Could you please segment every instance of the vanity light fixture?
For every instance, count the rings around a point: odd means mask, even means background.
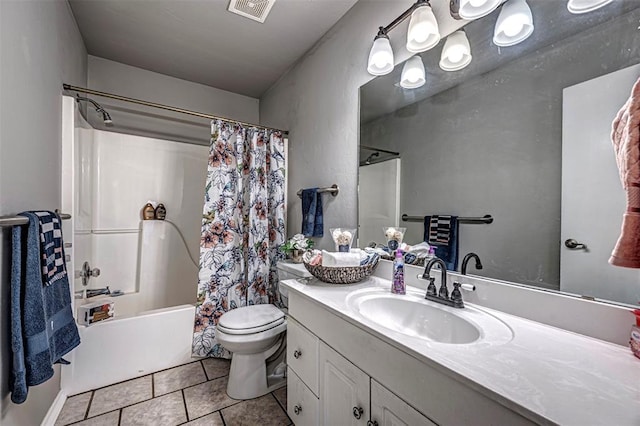
[[[369,55],[367,71],[371,74],[376,76],[388,74],[394,69],[394,58],[393,51],[390,44],[389,39],[383,27],[380,27],[378,34],[375,38],[372,48]]]
[[[496,10],[503,0],[451,0],[450,5],[451,15],[456,19],[474,20],[486,16]]]
[[[411,16],[408,30],[406,47],[409,52],[417,53],[426,51],[436,46],[440,40],[440,35],[437,21],[428,0],[420,0],[415,6]]]
[[[393,52],[390,45],[388,37],[388,33],[408,18],[411,18],[407,35],[407,48],[411,53],[423,52],[433,47],[439,42],[440,38],[438,24],[430,4],[428,0],[417,0],[410,8],[385,27],[380,27],[369,55],[367,71],[374,76],[389,74],[393,69]]]
[[[508,0],[502,7],[495,27],[493,41],[495,45],[502,47],[513,46],[525,40],[533,33],[534,27],[531,10],[525,0]]]
[[[407,89],[414,89],[422,86],[425,84],[426,80],[424,64],[420,55],[416,55],[407,60],[404,65],[401,76],[400,86]]]
[[[460,30],[453,33],[446,39],[439,64],[440,68],[445,71],[457,71],[463,69],[471,62],[472,58],[469,41],[464,30]]]
[[[571,13],[576,14],[588,13],[607,5],[614,0],[569,0],[567,4],[567,8]]]

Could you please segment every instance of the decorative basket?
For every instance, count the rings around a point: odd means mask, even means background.
[[[321,281],[331,284],[351,284],[359,282],[371,275],[376,268],[378,263],[378,258],[372,263],[364,266],[348,267],[327,267],[320,265],[311,265],[304,261],[305,268],[315,277]]]

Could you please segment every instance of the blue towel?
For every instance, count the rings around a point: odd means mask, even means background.
[[[323,237],[323,215],[321,194],[318,190],[318,188],[311,188],[302,190],[302,211],[303,215],[302,228],[302,234],[306,237]]]
[[[457,270],[458,256],[458,223],[457,216],[435,216],[425,216],[424,221],[424,241],[435,247],[435,252],[436,256],[444,261],[448,270],[454,271]]]
[[[68,363],[61,357],[80,344],[80,338],[72,313],[70,292],[67,274],[44,274],[41,259],[47,259],[47,252],[41,243],[41,229],[40,218],[45,223],[53,223],[51,216],[58,217],[53,212],[26,212],[21,214],[29,219],[29,225],[25,228],[14,226],[12,236],[11,297],[11,328],[12,372],[9,383],[13,403],[22,403],[26,400],[29,386],[41,384],[53,376],[52,363]],[[62,252],[62,269],[64,269],[64,253]],[[62,247],[62,236],[60,232],[59,243]],[[54,229],[59,229],[59,219]],[[50,230],[45,226],[45,233]]]

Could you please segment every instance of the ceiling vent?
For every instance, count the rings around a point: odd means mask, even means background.
[[[231,12],[239,15],[259,22],[264,23],[272,7],[276,0],[231,0],[228,9]]]

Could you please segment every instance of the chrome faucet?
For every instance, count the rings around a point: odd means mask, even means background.
[[[476,264],[475,263],[475,268],[479,270],[483,269],[483,266],[479,257],[476,253],[471,252],[464,256],[462,263],[461,269],[461,273],[462,275],[466,275],[467,269],[467,265],[471,258],[475,258]]]
[[[464,304],[462,299],[462,295],[460,291],[460,283],[456,282],[453,283],[454,289],[449,297],[448,287],[447,289],[446,264],[442,259],[435,257],[430,259],[426,265],[423,275],[422,274],[423,279],[429,279],[430,283],[429,283],[425,297],[425,299],[456,308],[463,308]],[[431,270],[436,263],[440,267],[441,275],[441,285],[436,295],[436,287],[434,283],[434,278],[430,276]]]

